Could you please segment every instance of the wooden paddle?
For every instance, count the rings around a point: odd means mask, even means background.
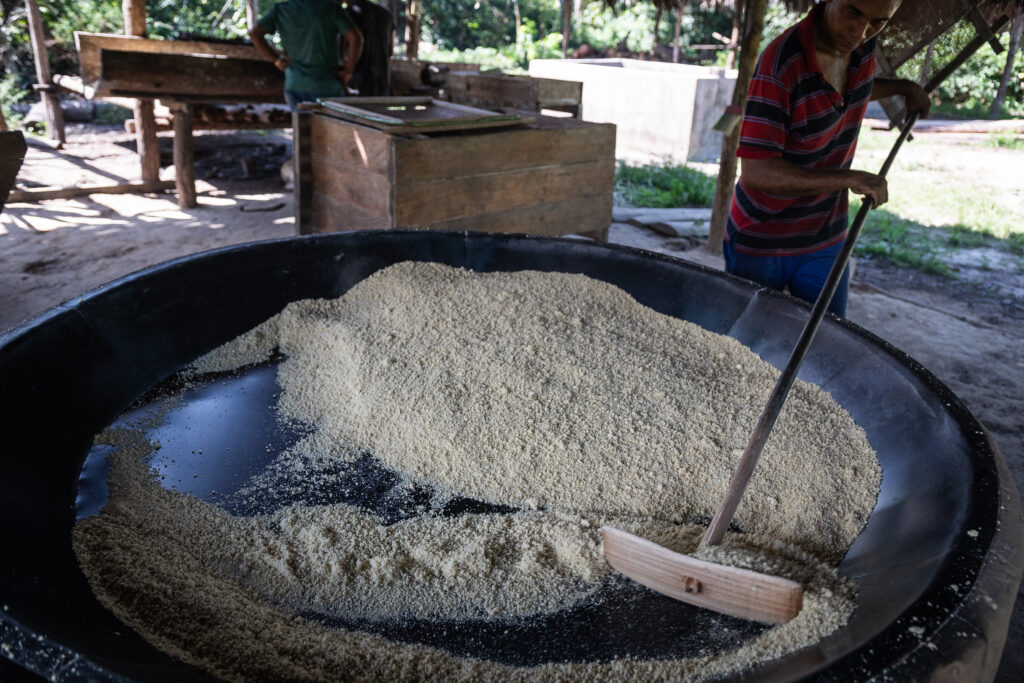
[[[797,615],[802,607],[802,587],[796,582],[779,577],[704,561],[671,551],[654,543],[607,525],[601,529],[604,555],[611,566],[624,575],[658,592],[682,601],[734,616],[769,623],[784,623]],[[867,214],[874,205],[873,199],[866,195],[791,355],[774,388],[735,470],[726,493],[702,539],[704,545],[719,545],[737,509],[757,462],[843,274]],[[879,174],[885,178],[900,147],[909,135],[919,115],[915,112],[907,120]]]

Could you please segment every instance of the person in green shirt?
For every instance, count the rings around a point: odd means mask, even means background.
[[[299,102],[314,101],[320,97],[344,96],[363,45],[363,37],[347,12],[337,0],[286,0],[273,6],[249,33],[256,50],[267,58],[273,60],[276,67],[285,73],[285,99],[291,109],[295,110]],[[267,43],[266,36],[274,33],[280,34],[284,54],[279,54]],[[341,54],[340,41],[343,37],[347,46],[344,62],[340,61]]]

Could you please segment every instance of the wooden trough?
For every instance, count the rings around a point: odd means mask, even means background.
[[[579,234],[606,240],[613,203],[615,126],[524,113],[524,122],[519,126],[427,134],[383,130],[343,118],[325,107],[313,106],[300,109],[295,137],[296,183],[296,221],[298,234],[353,230],[410,228],[438,230],[465,230],[552,235]]]

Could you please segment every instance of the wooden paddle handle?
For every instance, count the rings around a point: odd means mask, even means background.
[[[734,472],[727,490],[703,538],[703,542],[709,545],[719,545],[735,514],[761,453],[782,408],[786,398],[806,355],[839,283],[867,214],[875,203],[870,196],[865,196],[861,206],[810,314],[787,364],[781,373]],[[910,133],[919,116],[916,112],[910,115],[879,173],[883,177],[887,174],[899,149]]]

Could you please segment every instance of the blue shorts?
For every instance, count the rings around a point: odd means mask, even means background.
[[[756,256],[735,252],[730,241],[723,241],[723,251],[727,272],[780,291],[788,289],[790,294],[813,303],[818,297],[843,243],[839,243],[813,252],[791,256]],[[845,318],[848,294],[850,269],[848,264],[828,308],[830,312]]]

